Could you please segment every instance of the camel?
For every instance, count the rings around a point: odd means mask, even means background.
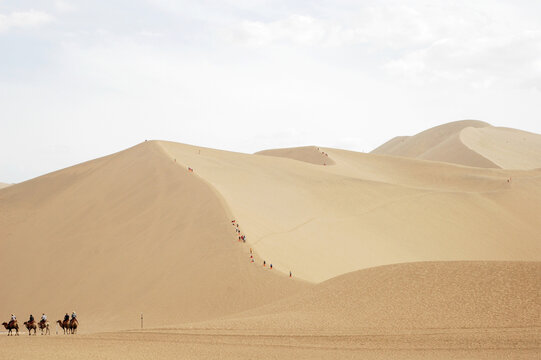
[[[69,335],[69,321],[67,320],[65,321],[57,320],[57,322],[64,331],[64,333],[65,335],[67,331]]]
[[[50,329],[49,322],[46,320],[41,320],[38,324],[39,327],[41,331],[41,335],[44,335],[44,329],[45,331],[45,335],[50,335]]]
[[[16,320],[12,321],[8,322],[10,323],[3,322],[2,324],[8,331],[8,336],[12,335],[13,337],[12,330],[15,329],[16,333],[15,335],[18,336],[19,334],[19,328],[18,324]]]
[[[78,325],[78,320],[74,318],[72,318],[69,323],[69,329],[71,332],[71,334],[76,334]]]
[[[35,321],[32,321],[28,322],[24,322],[25,327],[28,329],[29,333],[29,335],[31,335],[31,331],[34,330],[34,335],[36,335],[37,327],[36,323]]]

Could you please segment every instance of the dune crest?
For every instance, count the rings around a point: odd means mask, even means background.
[[[312,282],[318,282],[349,272],[369,267],[404,262],[443,260],[541,260],[541,236],[536,229],[540,221],[534,214],[541,212],[541,173],[464,167],[456,165],[322,148],[336,163],[332,166],[318,166],[273,156],[257,156],[202,148],[170,142],[159,142],[168,154],[180,164],[194,168],[195,173],[209,183],[220,193],[236,218],[242,222],[249,244],[255,248],[263,259],[274,264],[275,269]]]
[[[373,154],[400,156],[436,161],[447,162],[475,167],[513,169],[527,170],[541,168],[541,135],[535,134],[513,129],[494,127],[487,123],[473,120],[463,120],[440,125],[413,136],[400,137],[394,138],[372,151]]]
[[[462,120],[441,125],[431,128],[413,136],[400,137],[394,138],[372,151],[371,154],[390,155],[416,158],[420,159],[447,162],[477,167],[492,168],[497,168],[498,166],[466,146],[460,141],[460,134],[464,129],[471,128],[481,128],[490,127],[491,125],[482,121],[472,120]]]
[[[313,164],[320,165],[334,165],[335,163],[333,159],[329,157],[327,153],[322,149],[318,147],[312,146],[302,147],[288,148],[265,150],[254,153],[260,155],[272,156],[288,158]]]
[[[513,129],[494,127],[488,127],[484,128],[466,128],[460,134],[460,139],[466,146],[498,166],[507,169],[536,169],[541,168],[541,135]]]

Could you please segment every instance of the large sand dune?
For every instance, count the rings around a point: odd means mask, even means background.
[[[463,166],[438,161],[310,147],[266,151],[262,154],[244,154],[151,140],[124,151],[5,188],[0,193],[0,287],[12,290],[0,300],[0,307],[7,314],[13,312],[21,317],[46,311],[51,317],[60,317],[65,311],[78,310],[85,331],[138,328],[140,312],[144,313],[147,328],[226,317],[252,309],[271,309],[260,315],[280,325],[283,306],[292,310],[299,326],[312,326],[294,300],[281,300],[311,288],[313,284],[354,272],[316,287],[312,296],[303,299],[307,312],[327,311],[314,299],[319,297],[330,306],[345,307],[369,300],[358,287],[360,283],[368,284],[385,297],[387,289],[376,289],[382,280],[403,272],[396,284],[404,284],[422,273],[417,286],[405,292],[394,288],[406,305],[395,305],[404,310],[416,294],[443,293],[453,284],[443,281],[439,289],[432,275],[444,279],[450,271],[462,283],[466,275],[477,272],[489,279],[507,272],[509,277],[525,275],[522,267],[513,263],[496,265],[485,271],[467,262],[444,265],[421,271],[418,267],[377,267],[397,263],[428,261],[541,261],[541,170],[519,170],[525,163],[512,167],[513,157],[525,149],[510,140],[506,156],[489,160],[515,170]],[[452,138],[486,153],[494,151],[483,139],[492,133],[470,133],[473,126],[454,125]],[[328,308],[329,329],[348,328],[336,308]],[[448,314],[456,313],[456,320],[437,319],[452,327],[470,315],[450,308]],[[237,219],[247,242],[238,242],[230,219]],[[374,313],[366,312],[351,320],[367,321]],[[254,248],[255,263],[250,262],[249,248]],[[474,283],[465,283],[466,294]],[[426,306],[438,304],[433,297]],[[531,149],[537,149],[532,134]],[[334,299],[332,292],[345,295]],[[519,299],[531,299],[521,292]],[[484,290],[491,292],[489,280]]]
[[[156,143],[146,142],[123,152],[46,175],[0,191],[0,287],[10,294],[0,298],[0,307],[5,317],[14,312],[22,321],[30,312],[37,316],[44,312],[54,319],[74,310],[79,312],[84,331],[93,331],[139,327],[139,314],[144,312],[145,324],[150,327],[211,318],[245,310],[288,295],[307,285],[272,273],[249,263],[249,247],[238,244],[231,222],[231,215],[221,196],[203,180],[175,164]]]
[[[369,267],[402,262],[441,260],[541,260],[541,234],[537,231],[541,221],[536,214],[541,212],[541,171],[511,171],[474,168],[403,158],[363,154],[333,149],[322,149],[336,164],[332,166],[323,166],[281,157],[238,154],[161,141],[164,148],[177,163],[192,167],[222,195],[233,213],[242,223],[249,242],[263,259],[274,264],[277,269],[313,282],[319,282],[347,272]]]
[[[453,163],[477,167],[513,169],[530,169],[541,168],[541,135],[513,129],[493,127],[488,123],[472,120],[463,120],[442,125],[429,129],[413,136],[396,137],[372,151],[373,154],[390,155]]]

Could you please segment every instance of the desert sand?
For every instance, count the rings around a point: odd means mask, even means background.
[[[0,181],[0,189],[5,188],[9,186],[11,186],[11,184],[5,183],[1,183]]]
[[[46,311],[52,321],[76,309],[82,322],[77,336],[39,337],[0,338],[2,358],[30,358],[40,350],[43,358],[171,358],[385,358],[536,358],[540,353],[541,227],[541,136],[476,121],[461,121],[433,128],[412,137],[395,138],[369,154],[313,146],[263,151],[255,154],[244,154],[162,141],[146,141],[127,150],[7,187],[0,191],[0,286],[11,291],[0,300],[3,317],[15,312],[22,324],[30,312],[37,316]],[[144,329],[140,329],[140,314],[144,314]]]

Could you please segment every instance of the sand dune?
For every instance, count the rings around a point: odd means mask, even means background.
[[[269,150],[262,151],[255,153],[261,155],[274,156],[288,158],[319,165],[332,165],[336,163],[323,151],[319,147],[311,146],[306,147],[288,148]]]
[[[46,311],[53,320],[61,317],[65,312],[78,311],[83,325],[82,332],[139,327],[139,313],[144,312],[146,326],[161,326],[185,321],[207,319],[248,309],[290,294],[306,286],[301,282],[273,274],[249,262],[249,248],[236,242],[229,211],[222,198],[203,180],[175,164],[155,143],[147,142],[119,153],[43,176],[0,191],[0,237],[1,241],[0,264],[0,288],[9,290],[10,295],[0,298],[0,307],[7,317],[12,311],[23,320],[30,312],[37,316]]]
[[[447,162],[477,167],[491,168],[520,169],[526,170],[530,169],[541,168],[541,135],[535,134],[513,129],[493,127],[484,122],[469,120],[464,120],[437,126],[410,137],[396,137],[371,152],[377,154],[410,157],[421,159]]]
[[[459,134],[462,141],[466,146],[490,161],[502,168],[511,169],[532,169],[541,168],[541,135],[513,129],[490,127],[484,128],[469,128],[465,129]]]
[[[341,274],[369,267],[402,262],[445,260],[541,260],[541,236],[537,230],[540,223],[536,214],[541,212],[541,172],[476,169],[448,164],[322,148],[336,164],[332,166],[320,166],[292,159],[269,156],[257,156],[206,149],[162,141],[160,145],[180,164],[193,167],[196,174],[210,183],[223,197],[234,215],[241,220],[249,242],[263,259],[273,263],[280,272],[292,271],[294,275],[313,282],[319,282]]]
[[[424,131],[414,136],[399,137],[393,139],[372,151],[373,154],[390,155],[416,158],[421,159],[447,162],[477,167],[494,168],[499,167],[485,157],[466,146],[461,140],[460,135],[463,130],[470,128],[481,128],[490,127],[490,124],[484,122],[473,120],[463,120],[444,124]]]
[[[9,186],[11,186],[11,184],[5,183],[0,183],[0,189],[5,188]]]
[[[539,291],[541,284],[541,262],[426,262],[389,265],[362,270],[337,277],[322,283],[298,295],[223,320],[191,325],[192,328],[241,329],[257,329],[263,332],[284,332],[307,333],[316,331],[321,334],[385,334],[434,329],[444,330],[459,329],[496,329],[503,333],[507,329],[523,329],[530,331],[541,329],[541,300]]]
[[[114,330],[139,327],[139,314],[143,311],[147,328],[222,318],[281,301],[268,307],[280,317],[282,304],[298,310],[296,303],[283,300],[320,282],[354,271],[375,267],[318,286],[314,296],[331,301],[331,293],[344,293],[343,300],[357,305],[366,296],[333,287],[343,281],[357,291],[361,282],[375,286],[384,278],[403,271],[402,283],[419,275],[419,268],[377,266],[418,261],[541,261],[541,236],[539,232],[541,207],[541,170],[511,170],[478,168],[405,157],[358,153],[336,149],[309,147],[266,151],[267,156],[236,153],[161,141],[148,141],[119,153],[68,168],[3,189],[0,193],[0,286],[14,290],[0,301],[6,315],[14,311],[20,318],[45,311],[54,319],[67,311],[78,310],[85,331]],[[471,133],[472,123],[454,125],[436,141],[419,141],[432,151],[443,142],[460,141],[490,158],[496,151],[482,139],[492,132]],[[451,271],[461,283],[465,274],[477,271],[492,280],[507,267],[509,276],[520,276],[522,268],[517,264],[489,266],[486,273],[467,262],[456,269],[437,265],[420,278],[431,282],[430,274],[443,278]],[[508,156],[489,160],[510,168],[515,155],[536,147],[534,134],[522,148],[510,140]],[[334,329],[343,328],[343,317],[330,308],[328,322]],[[230,220],[237,219],[247,242],[238,242]],[[431,289],[445,294],[446,281],[440,287],[414,288],[427,296]],[[470,315],[458,312],[456,323],[441,321],[454,327]],[[408,305],[416,291],[399,293]],[[318,311],[318,302],[303,300],[311,311]],[[373,315],[367,312],[351,319],[361,321]],[[529,157],[516,168],[536,163]],[[250,263],[249,248],[254,248],[255,263]],[[454,153],[462,160],[470,157],[470,153]],[[302,311],[292,315],[303,325]],[[498,304],[508,310],[509,303]],[[521,293],[519,299],[530,299]],[[483,123],[475,123],[484,131]],[[468,293],[471,282],[463,290]]]

